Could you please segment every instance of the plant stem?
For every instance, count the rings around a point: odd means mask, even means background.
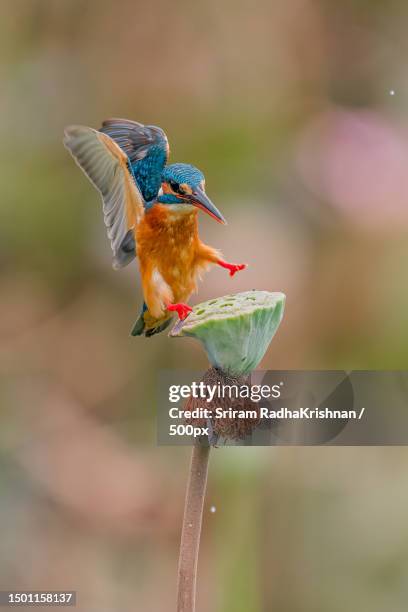
[[[210,450],[210,445],[205,446],[197,443],[193,448],[185,501],[184,514],[182,528],[178,573],[178,589],[177,612],[194,612],[195,608],[196,583],[198,559],[203,511],[207,479]]]

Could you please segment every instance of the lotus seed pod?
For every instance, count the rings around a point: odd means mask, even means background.
[[[196,338],[202,343],[206,351],[210,362],[214,367],[234,376],[240,376],[250,373],[258,366],[279,326],[283,316],[285,297],[283,293],[254,290],[222,297],[198,304],[184,321],[177,322],[170,333],[170,337],[180,337],[184,336]]]

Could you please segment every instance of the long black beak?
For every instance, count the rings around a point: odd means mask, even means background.
[[[201,188],[196,188],[190,197],[191,203],[195,206],[199,208],[208,214],[220,223],[225,224],[227,223],[224,217],[216,207],[211,201],[206,194]]]

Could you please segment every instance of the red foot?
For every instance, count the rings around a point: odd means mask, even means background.
[[[167,306],[167,310],[169,311],[173,311],[177,312],[178,315],[180,320],[184,320],[192,310],[192,308],[186,304],[182,303],[178,303],[174,304],[168,304]]]
[[[217,263],[222,267],[228,269],[231,277],[237,272],[243,270],[247,267],[247,264],[233,264],[226,262],[222,260],[218,260]]]

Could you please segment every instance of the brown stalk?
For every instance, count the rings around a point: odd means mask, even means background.
[[[204,504],[206,489],[210,449],[210,445],[201,445],[197,442],[193,447],[185,503],[181,537],[178,573],[178,585],[177,612],[194,612],[195,608],[197,572],[199,548]]]

